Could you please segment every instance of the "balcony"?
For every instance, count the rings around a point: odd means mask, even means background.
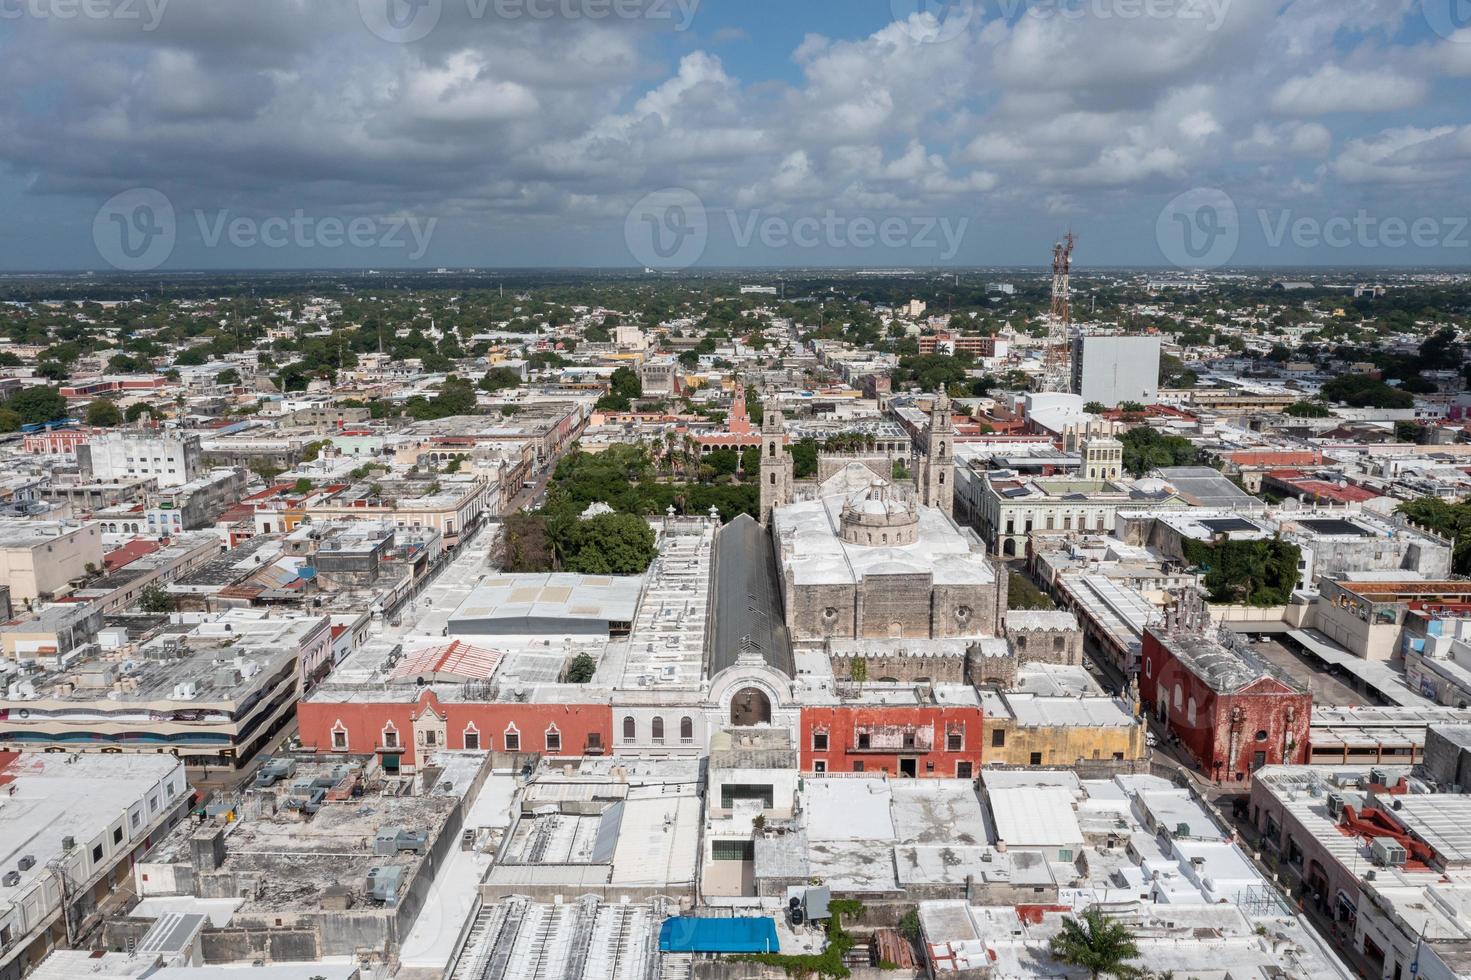
[[[931,728],[908,728],[901,726],[872,726],[855,728],[853,739],[849,746],[849,752],[900,753],[927,753],[934,750],[934,734]]]

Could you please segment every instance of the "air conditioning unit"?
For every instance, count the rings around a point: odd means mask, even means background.
[[[18,862],[18,870],[22,872],[30,870],[35,864],[35,858],[29,854],[20,858]]]
[[[1327,796],[1327,808],[1330,815],[1337,821],[1342,816],[1344,809],[1344,799],[1340,794],[1332,793]]]
[[[1371,856],[1374,863],[1380,866],[1403,866],[1406,862],[1408,857],[1405,848],[1395,841],[1384,838],[1375,838],[1371,845]]]
[[[17,871],[11,871],[4,874],[3,878],[0,878],[0,882],[6,887],[16,887],[20,882],[20,873]]]
[[[62,851],[68,851],[72,849],[76,846],[75,837],[70,835],[62,837]]]

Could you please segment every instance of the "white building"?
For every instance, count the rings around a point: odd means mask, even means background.
[[[81,474],[86,479],[106,482],[125,479],[154,478],[160,488],[177,487],[193,481],[201,475],[201,449],[199,436],[174,433],[136,433],[116,432],[95,437],[78,447],[77,454]]]
[[[1124,402],[1136,402],[1146,406],[1157,402],[1161,342],[1159,337],[1136,336],[1082,335],[1074,338],[1072,356],[1073,392],[1081,396],[1085,402],[1098,402],[1111,409]]]
[[[0,978],[12,980],[36,965],[54,948],[65,945],[96,921],[101,903],[111,894],[112,888],[148,850],[148,842],[184,818],[190,796],[182,763],[170,754],[76,755],[61,752],[0,756],[0,778],[5,779],[5,792],[0,793],[0,869],[5,877],[0,892]]]

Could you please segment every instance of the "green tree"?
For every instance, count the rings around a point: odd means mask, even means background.
[[[161,586],[154,584],[146,587],[140,595],[139,606],[146,613],[158,614],[167,613],[175,611],[175,602],[172,596]]]
[[[1090,401],[1085,404],[1084,409],[1087,413],[1098,415],[1105,413],[1108,409],[1103,403],[1096,401]]]
[[[1212,602],[1258,606],[1277,606],[1287,603],[1298,582],[1301,553],[1298,546],[1278,538],[1266,540],[1228,540],[1217,543],[1186,541],[1183,550],[1186,561],[1205,570],[1204,583]]]
[[[157,416],[157,410],[150,404],[139,402],[128,406],[124,413],[125,420],[130,423],[136,422],[146,414],[151,418]]]
[[[1124,448],[1123,462],[1125,470],[1138,478],[1155,468],[1192,465],[1196,462],[1198,454],[1193,444],[1184,437],[1164,434],[1148,426],[1139,426],[1125,433],[1121,438]]]
[[[505,552],[504,561],[506,570],[521,573],[547,572],[553,570],[553,550],[545,516],[538,514],[517,513],[506,515],[502,522],[505,539]]]
[[[1130,978],[1138,975],[1137,969],[1129,965],[1128,961],[1139,956],[1139,950],[1132,934],[1126,926],[1107,918],[1097,907],[1090,907],[1080,917],[1064,916],[1061,931],[1052,939],[1050,949],[1052,955],[1059,963],[1087,970],[1094,980],[1104,976]]]
[[[478,384],[481,390],[492,393],[506,389],[513,389],[521,385],[521,377],[519,372],[511,368],[497,367],[488,371]]]
[[[628,397],[614,392],[610,392],[601,396],[594,405],[594,409],[599,412],[628,412],[631,408],[631,403]]]
[[[242,380],[238,370],[234,368],[229,368],[216,375],[215,382],[221,385],[233,386],[241,384]]]
[[[1186,366],[1182,359],[1177,356],[1161,352],[1159,364],[1158,383],[1160,387],[1169,388],[1193,388],[1199,380],[1198,374]]]
[[[1437,497],[1424,497],[1401,504],[1397,511],[1413,522],[1452,540],[1453,544],[1452,571],[1459,575],[1471,575],[1471,501],[1452,504]]]
[[[299,495],[305,495],[310,493],[313,489],[313,484],[310,479],[303,477],[297,480],[293,487],[294,492]]]
[[[634,514],[602,514],[585,521],[580,521],[569,536],[569,553],[564,565],[568,571],[590,574],[631,575],[645,572],[657,553],[654,532],[646,520]]]
[[[1328,407],[1317,402],[1299,401],[1288,406],[1283,412],[1290,416],[1300,418],[1324,418],[1329,417],[1333,414]]]
[[[21,389],[11,396],[4,404],[4,408],[15,413],[21,420],[22,424],[34,424],[51,422],[66,417],[68,413],[67,401],[56,387],[34,386]]]
[[[644,394],[639,374],[628,367],[619,367],[611,374],[610,383],[612,392],[630,399],[640,398]]]
[[[1321,388],[1322,396],[1329,401],[1344,403],[1353,407],[1366,407],[1392,409],[1414,407],[1414,398],[1412,394],[1392,387],[1379,380],[1360,374],[1347,374],[1334,377]]]
[[[123,421],[124,416],[115,403],[106,399],[98,399],[88,405],[85,416],[85,420],[88,425],[98,427],[115,427]]]
[[[584,684],[589,682],[596,672],[597,662],[590,654],[584,652],[575,656],[570,663],[566,671],[566,679],[567,683]]]
[[[740,456],[734,449],[723,448],[712,451],[704,457],[704,462],[713,468],[717,475],[733,475],[737,470],[740,464]],[[758,467],[759,465],[759,451],[758,453]]]
[[[817,460],[819,448],[815,440],[806,438],[787,446],[787,451],[792,454],[794,462],[794,478],[799,479],[805,479],[814,476],[817,471]]]

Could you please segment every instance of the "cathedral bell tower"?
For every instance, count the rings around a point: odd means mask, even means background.
[[[942,390],[932,403],[928,444],[920,470],[920,496],[923,504],[943,511],[947,516],[953,516],[954,445],[955,433],[949,397]]]
[[[761,428],[762,443],[759,475],[760,481],[760,517],[762,525],[770,525],[773,510],[792,501],[794,477],[794,463],[791,454],[786,451],[783,415],[774,400],[767,403]]]

